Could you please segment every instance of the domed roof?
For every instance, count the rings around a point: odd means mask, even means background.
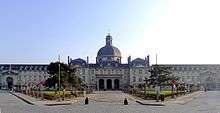
[[[70,64],[75,65],[82,65],[80,66],[85,65],[86,65],[86,61],[80,58],[76,59],[72,60],[71,59]]]
[[[98,51],[97,56],[116,56],[120,57],[121,55],[121,53],[119,49],[113,46],[109,46],[107,45],[103,47]]]
[[[146,66],[147,64],[148,63],[144,60],[145,59],[137,58],[131,62],[133,66]]]
[[[145,60],[140,58],[137,58],[133,60],[132,63],[140,64],[145,63]]]
[[[109,33],[106,37],[106,45],[99,50],[97,54],[97,57],[104,56],[112,56],[121,57],[121,53],[118,48],[114,47],[112,44],[112,37]]]

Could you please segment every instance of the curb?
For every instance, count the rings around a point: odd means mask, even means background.
[[[161,104],[151,103],[143,103],[140,101],[134,101],[142,105],[155,106],[165,106],[165,104]]]
[[[28,104],[32,105],[36,105],[35,104],[29,101],[28,100],[21,97],[17,95],[10,91],[8,91],[9,93],[15,96]]]
[[[52,106],[65,105],[71,105],[73,103],[58,103],[56,104],[43,104],[46,106]]]
[[[180,100],[174,101],[174,103],[182,105],[186,104],[194,100],[194,98],[202,94],[204,92],[198,92],[197,94],[193,94],[189,96],[182,100]]]
[[[17,95],[10,91],[8,91],[9,93],[20,99],[26,103],[32,105],[37,105],[35,104],[32,102],[31,102],[28,100],[24,98],[22,98],[22,97]],[[64,105],[71,105],[73,103],[56,103],[52,104],[41,104],[47,106],[51,106]]]

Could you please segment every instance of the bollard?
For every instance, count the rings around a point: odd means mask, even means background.
[[[160,95],[161,101],[164,101],[165,95],[161,94],[163,95]]]
[[[124,101],[124,105],[128,105],[128,101],[125,97]]]
[[[86,96],[85,103],[85,104],[89,104],[88,96],[87,98]]]

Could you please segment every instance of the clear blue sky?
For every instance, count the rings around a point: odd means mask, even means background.
[[[101,0],[0,0],[0,7],[0,63],[48,63],[57,60],[58,54],[61,54],[62,59],[65,63],[68,55],[74,58],[85,58],[89,56],[91,62],[95,62],[96,55],[99,48],[105,45],[105,36],[109,31],[113,37],[113,45],[120,48],[124,63],[129,55],[131,55],[133,59],[137,57],[144,57],[150,54],[152,59],[152,64],[154,61],[155,54],[158,53],[158,62],[165,63],[216,63],[220,63],[219,59],[220,55],[215,52],[211,53],[206,53],[212,56],[204,56],[200,59],[196,59],[200,56],[204,55],[204,52],[211,52],[203,45],[208,43],[211,47],[208,49],[213,49],[217,51],[217,43],[213,44],[220,36],[218,32],[219,18],[219,2],[211,2],[195,0],[194,2],[187,0],[183,3],[177,0],[107,0],[109,1]],[[210,32],[215,38],[210,43]],[[196,46],[197,39],[201,39],[200,44]],[[203,35],[204,31],[208,31],[207,27],[209,27],[209,32]],[[205,28],[201,30],[201,22]],[[210,10],[203,10],[205,6]],[[203,16],[207,17],[207,15],[211,18],[202,18]],[[216,59],[212,61],[208,60],[213,58]],[[210,27],[210,21],[214,21],[213,22]],[[199,29],[198,31],[193,31],[193,29]]]

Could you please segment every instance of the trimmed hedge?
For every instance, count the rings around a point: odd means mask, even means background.
[[[62,91],[61,90],[59,94],[59,92],[55,93],[55,91],[45,91],[39,92],[33,91],[35,92],[31,92],[30,96],[35,97],[37,98],[42,96],[41,92],[42,94],[43,92],[43,98],[49,100],[55,100],[59,97],[65,98],[63,97],[67,98],[78,97],[84,96],[84,92],[82,91],[73,92],[71,91],[65,91],[65,92],[64,96]]]
[[[146,93],[142,92],[138,92],[134,93],[130,92],[132,94],[141,98],[146,99],[151,99],[155,100],[157,96],[156,92],[154,91],[149,91]],[[167,91],[169,90],[165,91],[161,91],[160,95],[160,99],[164,99],[163,100],[166,98],[172,97],[172,95],[181,96],[179,95],[183,95],[186,93],[182,91],[180,92],[175,92],[175,90],[172,94],[172,91]]]

